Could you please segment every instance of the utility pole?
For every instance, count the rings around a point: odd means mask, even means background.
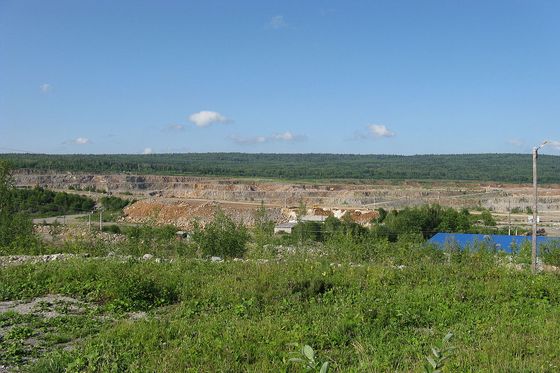
[[[534,196],[533,207],[533,217],[532,236],[531,269],[534,274],[537,270],[537,230],[538,208],[538,200],[537,177],[537,166],[538,150],[550,141],[544,141],[540,146],[534,147],[532,152],[533,168],[533,192]]]
[[[532,239],[532,246],[531,259],[532,257],[531,266],[532,273],[536,273],[537,247],[537,215],[538,201],[537,178],[537,169],[538,147],[534,147],[532,152],[533,168],[533,192],[534,196],[533,213]]]
[[[511,196],[508,200],[508,235],[511,235]]]

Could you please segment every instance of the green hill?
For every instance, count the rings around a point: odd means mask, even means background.
[[[463,180],[526,183],[532,181],[531,154],[468,154],[446,155],[416,155],[410,156],[388,155],[314,154],[260,154],[238,153],[186,153],[188,154],[116,155],[72,155],[0,154],[0,159],[8,160],[18,169],[105,173],[124,172],[147,174],[177,174],[202,176],[255,177],[289,179],[339,179],[378,180],[382,179],[405,180]],[[542,155],[539,158],[539,183],[560,183],[560,156]]]

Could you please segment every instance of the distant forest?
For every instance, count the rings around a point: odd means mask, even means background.
[[[255,177],[300,180],[356,179],[361,180],[455,180],[527,183],[532,181],[532,159],[530,154],[474,154],[452,155],[415,155],[411,156],[383,155],[313,154],[259,154],[237,153],[187,153],[182,154],[120,155],[48,155],[26,154],[0,154],[0,159],[8,160],[17,169],[32,169],[38,171],[66,171],[77,172],[151,174],[239,177]],[[560,183],[560,156],[542,155],[539,158],[539,183]]]

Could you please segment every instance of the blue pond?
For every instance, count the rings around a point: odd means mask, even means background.
[[[511,253],[513,247],[519,247],[526,242],[531,243],[531,236],[492,235],[474,234],[452,233],[438,233],[427,242],[443,246],[447,244],[456,245],[461,248],[469,247],[473,248],[480,245],[501,250],[507,253]],[[556,241],[560,243],[560,237],[551,237],[537,236],[537,245],[553,241]]]

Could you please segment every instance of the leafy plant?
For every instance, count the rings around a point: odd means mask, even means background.
[[[542,254],[543,261],[547,264],[556,266],[560,266],[560,241],[556,240],[552,240],[554,241],[543,243],[540,246],[540,250]]]
[[[20,212],[14,194],[15,188],[13,184],[11,169],[11,165],[4,161],[0,161],[0,253],[2,253],[3,249],[8,247],[23,246],[27,245],[34,240],[32,221],[27,215]]]
[[[199,248],[203,256],[238,257],[242,257],[246,250],[245,246],[250,237],[246,227],[241,223],[236,223],[221,210],[216,213],[212,222],[211,222],[203,228],[199,225],[195,225],[192,236],[192,240]]]
[[[454,348],[453,346],[449,346],[449,342],[453,336],[452,332],[447,334],[447,335],[443,337],[440,347],[431,347],[431,354],[425,357],[427,361],[424,366],[424,373],[441,373],[445,363],[453,354]]]
[[[303,369],[307,372],[312,371],[322,373],[327,373],[329,370],[329,362],[327,361],[321,362],[317,360],[315,352],[311,346],[307,345],[301,345],[297,343],[293,343],[289,345],[295,347],[299,350],[290,353],[290,355],[295,356],[288,359],[288,363],[297,363],[302,365]]]
[[[265,245],[271,242],[274,232],[274,223],[269,217],[263,201],[261,201],[261,205],[256,211],[254,215],[254,224],[253,233],[255,244],[256,242],[257,247],[261,248]]]

